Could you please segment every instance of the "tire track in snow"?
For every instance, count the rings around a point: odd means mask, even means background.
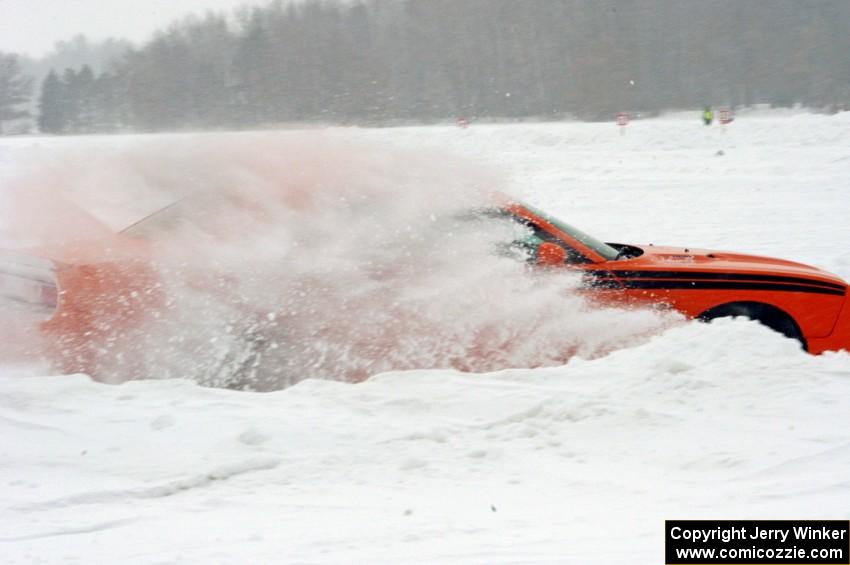
[[[67,497],[17,506],[12,509],[20,511],[32,511],[47,510],[72,506],[107,503],[132,499],[152,499],[168,497],[182,492],[207,486],[213,483],[228,480],[243,474],[274,469],[282,462],[279,458],[260,458],[218,467],[208,472],[190,477],[175,480],[152,486],[145,487],[86,492]]]
[[[12,537],[0,538],[0,542],[5,542],[22,541],[40,539],[52,537],[93,533],[102,531],[135,523],[140,519],[131,518],[125,519],[114,520],[81,526],[64,528],[58,530]]]

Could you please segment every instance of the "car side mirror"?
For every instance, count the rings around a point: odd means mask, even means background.
[[[549,266],[560,265],[564,263],[567,255],[565,250],[562,246],[549,242],[543,242],[537,247],[536,254],[536,262],[538,265]]]

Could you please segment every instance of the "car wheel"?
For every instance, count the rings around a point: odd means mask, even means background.
[[[708,321],[719,318],[728,317],[744,317],[758,322],[790,338],[795,339],[800,342],[804,350],[807,350],[807,343],[799,327],[792,317],[778,308],[767,304],[751,302],[738,302],[716,306],[702,313],[696,318],[701,321]]]

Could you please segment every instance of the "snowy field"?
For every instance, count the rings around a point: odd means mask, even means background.
[[[46,376],[36,367],[5,366],[0,382],[0,550],[3,563],[572,563],[649,564],[663,561],[663,520],[707,518],[850,518],[850,354],[808,356],[791,341],[750,322],[722,320],[709,325],[678,324],[656,336],[592,360],[575,357],[566,366],[479,374],[432,370],[382,373],[360,384],[310,379],[281,391],[262,394],[201,387],[188,380],[144,380],[115,385],[98,384],[83,375]],[[510,191],[607,241],[695,246],[771,255],[814,264],[850,280],[850,113],[837,115],[742,115],[726,129],[703,127],[692,115],[633,122],[622,137],[613,124],[568,123],[334,130],[339,139],[455,154],[493,172]],[[150,140],[125,136],[112,138],[23,138],[0,140],[0,190],[14,181],[20,164],[68,147],[91,151]]]

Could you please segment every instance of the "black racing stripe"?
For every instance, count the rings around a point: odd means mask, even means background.
[[[584,275],[591,276],[598,278],[611,279],[615,277],[611,272],[607,271],[587,270],[583,272]]]
[[[622,287],[618,279],[609,271],[595,270],[587,270],[582,274],[585,278],[584,283],[586,287],[597,289],[603,289],[622,288]]]
[[[616,275],[623,278],[681,279],[703,279],[712,280],[745,281],[772,282],[812,285],[844,291],[846,286],[841,284],[800,277],[769,275],[757,275],[734,273],[702,272],[690,271],[611,271]]]
[[[844,290],[821,287],[793,284],[750,282],[716,281],[703,281],[657,280],[623,280],[622,283],[625,288],[634,289],[668,289],[691,290],[755,290],[808,293],[825,294],[841,296],[845,294]]]

